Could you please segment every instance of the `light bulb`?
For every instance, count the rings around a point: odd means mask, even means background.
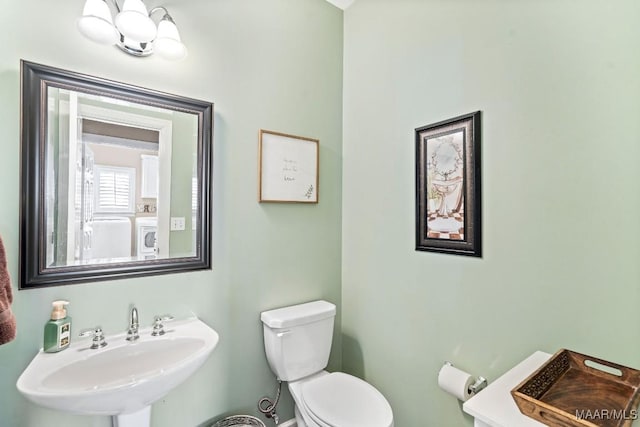
[[[157,36],[154,42],[153,41],[154,52],[166,59],[173,60],[179,60],[184,58],[187,54],[187,50],[185,46],[182,42],[176,25],[169,19],[162,19],[158,26]]]
[[[142,43],[152,41],[155,37],[157,32],[157,28],[149,16],[146,6],[139,0],[125,0],[121,12],[115,17],[115,23],[118,30],[126,37],[136,42]]]
[[[119,39],[119,34],[113,24],[111,13],[107,4],[102,0],[87,0],[83,10],[83,16],[77,19],[77,26],[80,32],[86,37],[95,42],[103,44],[115,44]]]

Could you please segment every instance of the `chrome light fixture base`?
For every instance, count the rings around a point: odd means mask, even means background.
[[[128,54],[138,57],[145,57],[150,56],[153,52],[153,44],[149,42],[143,43],[130,42],[129,44],[125,43],[124,38],[121,36],[119,41],[115,44],[119,49]]]

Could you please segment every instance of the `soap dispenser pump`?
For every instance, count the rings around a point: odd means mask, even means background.
[[[71,333],[71,318],[67,314],[66,307],[70,302],[63,300],[52,301],[53,308],[50,319],[45,325],[44,332],[43,352],[54,353],[60,351],[68,347],[70,343]]]

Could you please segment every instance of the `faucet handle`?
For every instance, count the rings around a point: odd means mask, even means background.
[[[130,328],[134,327],[137,328],[139,324],[138,317],[138,312],[136,307],[132,307],[130,313],[130,318],[129,325],[130,323]]]
[[[166,322],[174,320],[174,317],[170,315],[166,314],[165,315],[159,316],[154,316],[153,330],[151,334],[153,336],[158,336],[163,335],[165,334],[164,327],[164,322]]]
[[[82,337],[93,336],[92,344],[89,349],[97,349],[106,346],[107,342],[105,340],[103,331],[100,326],[96,326],[95,328],[91,328],[80,331],[79,336]]]

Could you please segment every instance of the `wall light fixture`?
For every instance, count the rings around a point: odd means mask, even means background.
[[[155,7],[148,11],[142,0],[125,0],[121,9],[116,0],[111,1],[117,12],[114,20],[107,0],[86,0],[82,17],[78,18],[77,25],[80,32],[86,37],[95,42],[103,44],[115,44],[123,51],[135,56],[142,57],[156,53],[165,59],[178,60],[186,56],[187,50],[181,39],[174,21],[166,9],[161,6]],[[156,11],[161,11],[163,15],[159,22],[157,28],[151,17]]]

